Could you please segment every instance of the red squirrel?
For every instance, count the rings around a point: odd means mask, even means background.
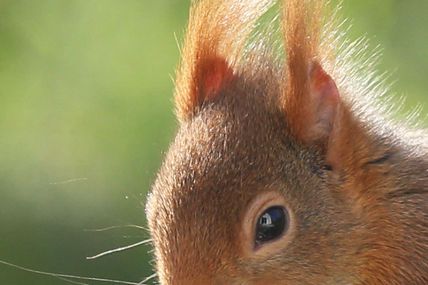
[[[428,136],[426,131],[413,129],[402,123],[393,123],[378,98],[385,91],[373,75],[372,63],[375,59],[359,60],[365,45],[345,40],[335,13],[326,13],[326,0],[286,0],[281,3],[281,20],[284,56],[280,56],[269,40],[273,32],[252,36],[258,19],[274,4],[269,0],[200,0],[193,3],[179,67],[177,71],[175,97],[179,128],[148,197],[146,212],[153,243],[157,274],[161,285],[219,285],[376,284],[428,284]]]

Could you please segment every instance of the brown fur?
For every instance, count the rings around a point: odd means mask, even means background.
[[[181,121],[180,128],[160,170],[147,204],[147,216],[155,248],[156,267],[161,285],[304,284],[428,284],[428,141],[426,133],[413,131],[379,118],[381,109],[377,108],[375,95],[384,91],[364,82],[370,72],[352,61],[352,48],[333,49],[341,43],[337,38],[333,20],[324,25],[322,9],[326,6],[324,1],[306,0],[289,0],[284,2],[284,33],[287,60],[285,64],[272,60],[273,51],[256,49],[244,52],[246,40],[256,20],[271,5],[270,1],[204,0],[193,4],[180,67],[177,72],[176,93],[177,114]],[[282,192],[296,218],[297,230],[293,239],[280,253],[260,259],[243,256],[240,247],[240,233],[243,216],[250,202],[261,193],[273,189]],[[334,109],[320,135],[307,131],[317,125],[318,96],[312,96],[311,85],[317,90],[333,82],[326,91],[339,90],[339,101],[329,106]],[[314,81],[311,71],[314,65],[319,65],[320,76]]]

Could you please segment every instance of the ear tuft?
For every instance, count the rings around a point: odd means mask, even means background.
[[[333,79],[323,68],[319,62],[321,49],[320,44],[320,37],[322,29],[322,12],[325,2],[321,0],[287,0],[284,4],[284,35],[287,60],[286,65],[286,82],[284,98],[283,102],[291,133],[296,139],[308,145],[320,145],[324,147],[328,145],[328,141],[331,134],[340,100],[339,92]]]

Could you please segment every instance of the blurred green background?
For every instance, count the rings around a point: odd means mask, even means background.
[[[60,273],[138,281],[151,274],[149,246],[142,246],[128,251],[89,261],[85,257],[110,249],[137,242],[147,238],[146,231],[130,228],[123,228],[102,232],[85,231],[110,226],[134,224],[144,226],[144,199],[176,128],[172,102],[172,76],[179,57],[174,33],[181,40],[188,12],[189,1],[171,0],[40,0],[34,1],[0,0],[0,259],[36,269]],[[368,35],[373,45],[380,44],[385,49],[380,71],[391,70],[397,82],[393,87],[393,92],[408,97],[405,110],[427,102],[428,30],[428,1],[376,0],[345,1],[343,14],[354,20],[351,36]],[[0,264],[0,284],[67,284],[61,280],[17,270]],[[399,96],[391,96],[391,100],[396,100]]]

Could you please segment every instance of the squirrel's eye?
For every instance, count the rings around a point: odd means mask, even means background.
[[[285,231],[287,230],[289,221],[288,214],[285,208],[280,206],[272,206],[263,212],[258,219],[256,227],[256,233],[255,240],[256,246],[262,245],[262,244],[267,242],[272,241],[282,236]]]

